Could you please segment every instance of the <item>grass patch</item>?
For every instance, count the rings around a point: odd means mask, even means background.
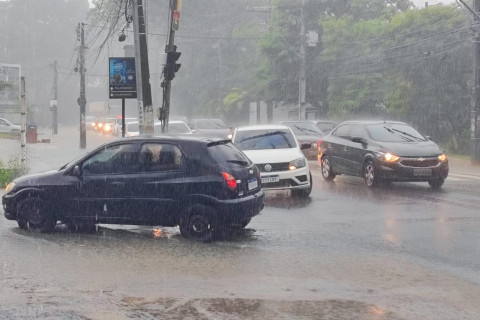
[[[21,168],[19,159],[13,158],[6,164],[4,164],[0,159],[0,188],[5,188],[8,183],[9,183],[15,178],[23,174],[23,170]]]

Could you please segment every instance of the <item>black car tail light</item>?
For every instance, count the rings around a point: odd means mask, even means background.
[[[234,190],[237,186],[237,182],[235,178],[230,174],[226,172],[222,172],[222,174],[230,190]]]

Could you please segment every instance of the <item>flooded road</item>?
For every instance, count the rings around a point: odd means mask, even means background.
[[[77,233],[68,231],[64,225],[58,225],[52,234],[38,234],[19,229],[14,222],[0,218],[0,319],[311,319],[480,319],[480,248],[478,237],[480,226],[480,178],[472,174],[465,178],[448,180],[441,191],[432,191],[426,183],[393,184],[374,190],[367,189],[360,178],[337,177],[334,183],[327,183],[321,178],[319,168],[312,162],[314,185],[311,197],[307,200],[291,199],[287,193],[269,193],[263,213],[253,219],[244,232],[232,234],[225,229],[218,242],[201,243],[181,238],[178,228],[100,225],[94,232]]]

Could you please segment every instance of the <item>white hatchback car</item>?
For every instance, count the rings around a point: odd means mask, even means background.
[[[262,189],[267,190],[272,190],[291,189],[292,195],[303,197],[308,197],[312,189],[312,176],[310,172],[308,163],[301,149],[305,149],[310,147],[310,143],[303,143],[300,147],[297,142],[290,128],[284,125],[256,125],[236,128],[232,137],[232,142],[246,154],[257,166],[261,174]]]

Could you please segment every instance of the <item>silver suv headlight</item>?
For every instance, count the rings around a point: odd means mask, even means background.
[[[306,165],[306,161],[304,157],[293,160],[289,164],[289,169],[291,170],[295,170],[299,168],[305,167]]]

